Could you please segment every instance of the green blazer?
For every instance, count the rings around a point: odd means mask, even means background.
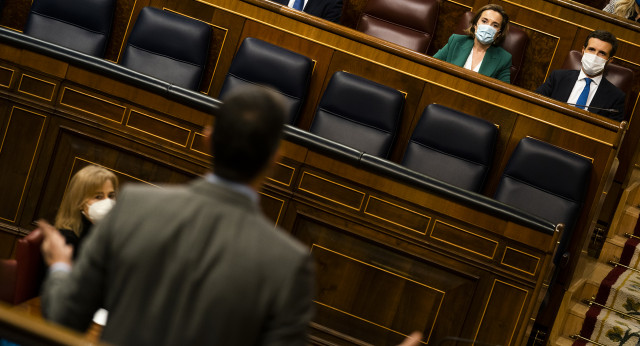
[[[503,48],[491,45],[487,51],[479,69],[479,73],[491,77],[495,78],[510,84],[510,68],[512,64],[512,55]],[[453,34],[450,37],[447,44],[434,55],[435,58],[463,67],[470,53],[474,43],[474,39],[466,35]]]

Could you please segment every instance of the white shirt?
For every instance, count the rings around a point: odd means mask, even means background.
[[[589,77],[587,76],[581,69],[577,80],[567,101],[567,103],[574,105],[577,101],[585,86],[585,78]],[[602,73],[595,77],[590,77],[592,80],[586,104],[585,106],[589,106],[591,102],[603,77]]]
[[[467,69],[471,70],[475,72],[479,72],[479,69],[482,64],[482,62],[484,58],[477,64],[475,68],[471,69],[472,64],[473,54],[473,49],[472,49],[463,67],[466,69]]]
[[[289,0],[288,7],[293,8],[293,3],[294,5],[295,0]],[[305,8],[308,1],[309,0],[304,0],[303,6],[303,10]]]

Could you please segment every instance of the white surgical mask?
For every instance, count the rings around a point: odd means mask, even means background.
[[[581,60],[582,66],[583,71],[589,76],[596,76],[602,72],[607,62],[607,60],[594,54],[588,53],[584,53]]]
[[[96,223],[103,219],[109,212],[115,204],[115,200],[108,198],[103,199],[92,204],[88,207],[88,218],[94,223]]]
[[[481,25],[477,25],[475,32],[475,36],[478,41],[483,44],[491,44],[494,40],[495,34],[497,33],[497,29],[492,26],[484,24],[479,24]]]

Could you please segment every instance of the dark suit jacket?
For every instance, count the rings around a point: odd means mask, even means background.
[[[603,77],[601,82],[590,104],[590,106],[606,109],[615,109],[619,112],[614,112],[592,108],[588,108],[589,111],[612,119],[620,122],[624,117],[625,95],[626,94]],[[547,96],[562,102],[567,102],[573,88],[578,78],[580,70],[554,70],[549,76],[545,82],[535,92]]]
[[[495,78],[510,84],[510,68],[512,64],[512,57],[510,53],[500,47],[492,45],[486,52],[478,72],[484,75]],[[435,58],[463,67],[470,53],[474,43],[474,39],[466,35],[453,34],[450,37],[447,44],[434,55]]]
[[[307,4],[303,9],[303,11],[311,15],[315,16],[334,22],[338,23],[341,17],[342,12],[343,0],[308,0]],[[271,0],[273,1],[287,6],[290,0]]]
[[[259,206],[246,196],[225,186],[199,179],[187,186],[162,189],[137,185],[124,188],[110,214],[95,226],[82,248],[71,272],[55,272],[47,278],[43,290],[42,305],[46,318],[81,331],[87,328],[96,309],[103,307],[110,312],[101,338],[116,345],[306,345],[306,328],[312,314],[313,273],[308,249],[276,227],[260,213]]]

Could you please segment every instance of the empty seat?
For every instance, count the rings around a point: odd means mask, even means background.
[[[378,157],[387,158],[390,152],[404,104],[404,96],[400,91],[355,75],[340,71],[332,76],[321,99],[311,126],[310,131],[315,134]]]
[[[208,58],[209,46],[212,34],[211,27],[206,23],[177,14],[151,7],[146,7],[141,10],[130,34],[120,63],[124,66],[133,70],[191,90],[198,90]]]
[[[90,55],[103,58],[111,30],[113,13],[115,8],[115,0],[34,0],[32,4],[24,32],[27,35]]]
[[[512,65],[510,68],[510,76],[511,84],[514,84],[522,67],[529,38],[525,31],[511,24],[510,23],[508,32],[500,46],[512,55]],[[459,21],[454,33],[457,34],[464,34],[474,16],[474,12],[466,11]]]
[[[289,124],[294,124],[302,108],[308,89],[314,65],[312,60],[305,56],[255,38],[247,37],[243,41],[232,62],[218,98],[223,99],[224,95],[235,88],[250,84],[255,84],[269,86],[280,92],[284,97],[287,107],[288,115],[287,120]]]
[[[43,234],[38,228],[23,238],[18,240],[16,248],[16,258],[8,260],[0,260],[0,300],[4,301],[11,304],[17,304],[34,297],[38,295],[45,271],[45,267],[40,248],[43,240]]]
[[[355,29],[365,33],[397,44],[422,53],[427,53],[435,31],[439,10],[439,2],[435,0],[368,0]]]
[[[584,157],[544,142],[530,138],[523,138],[512,154],[501,178],[495,195],[495,199],[546,219],[556,224],[563,223],[565,227],[555,259],[556,263],[567,249],[567,243],[571,237],[574,224],[580,212],[588,185],[592,167],[591,161]]]
[[[492,161],[498,130],[495,125],[487,121],[438,104],[431,104],[425,108],[419,121],[414,130],[406,150],[402,163],[406,167],[458,187],[477,192],[481,191]]]

